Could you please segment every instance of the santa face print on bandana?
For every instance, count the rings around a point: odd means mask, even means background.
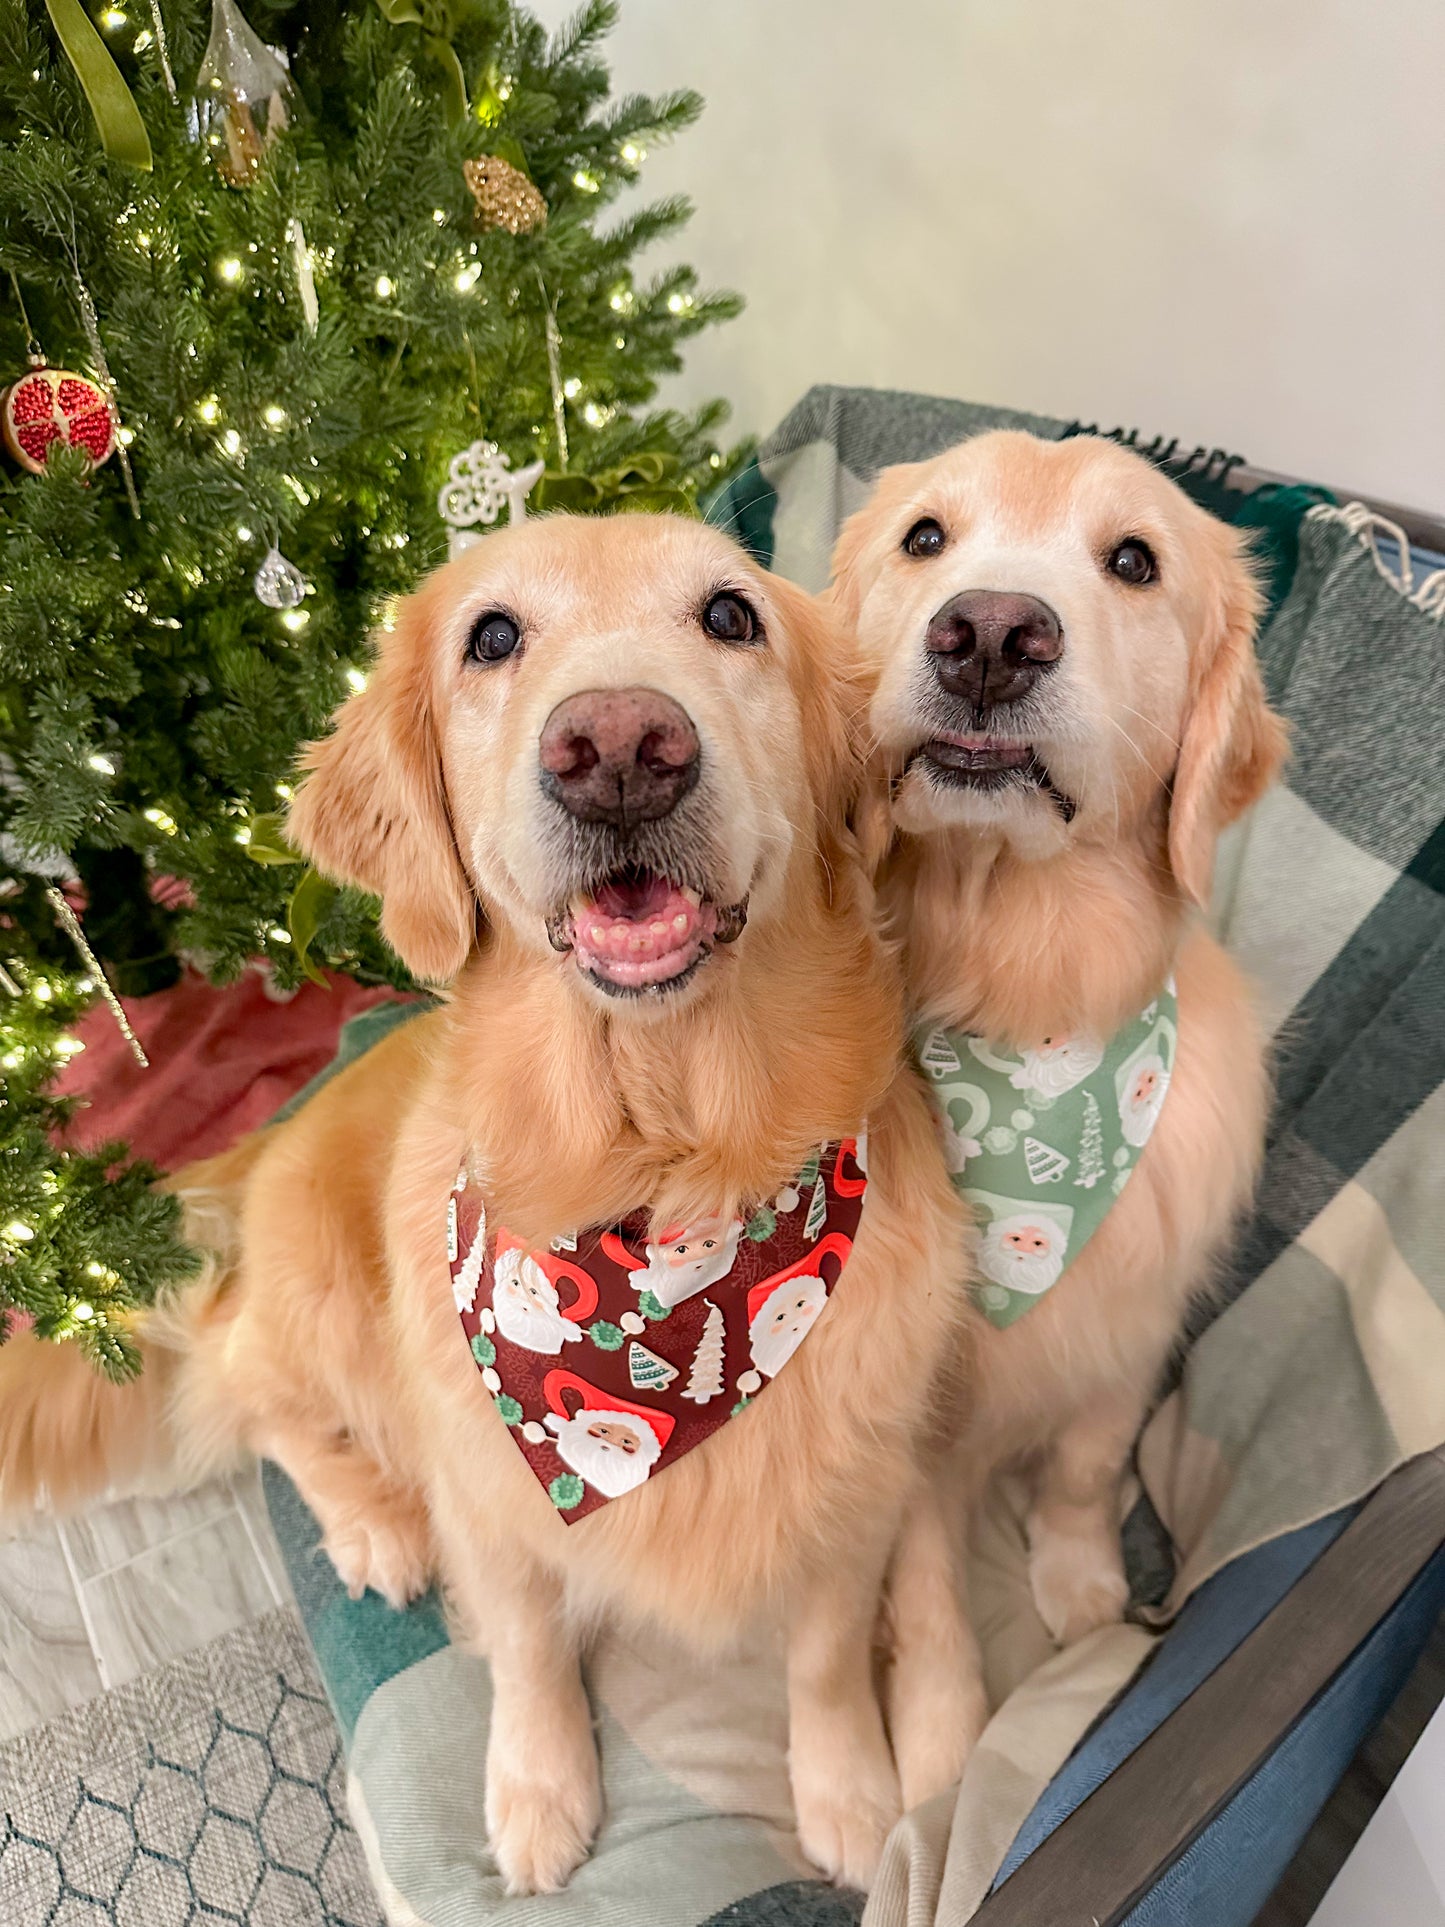
[[[454,1294],[461,1323],[484,1385],[528,1464],[563,1518],[572,1523],[640,1485],[745,1410],[814,1330],[851,1252],[866,1193],[866,1145],[862,1138],[826,1146],[775,1196],[742,1218],[716,1216],[658,1227],[640,1213],[613,1227],[594,1227],[543,1251],[529,1250],[502,1226],[489,1229],[480,1190],[463,1169],[449,1201],[446,1230]]]
[[[924,1026],[914,1038],[918,1061],[933,1087],[945,1158],[955,1185],[970,1207],[980,1232],[974,1301],[992,1325],[1004,1329],[1039,1303],[1083,1249],[1132,1175],[1158,1121],[1170,1084],[1177,1043],[1177,999],[1173,981],[1110,1040],[1060,1034],[1016,1053],[967,1033]]]

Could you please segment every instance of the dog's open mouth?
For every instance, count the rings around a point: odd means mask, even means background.
[[[998,792],[1025,784],[1038,789],[1055,805],[1066,824],[1072,820],[1078,807],[1076,801],[1058,788],[1032,743],[1015,738],[979,734],[932,737],[919,748],[914,759],[923,761],[931,779],[949,787],[966,788],[982,792]]]
[[[724,907],[690,887],[642,866],[629,866],[612,874],[595,892],[577,894],[567,908],[548,919],[548,936],[556,950],[572,953],[579,968],[602,990],[615,995],[664,994],[681,988],[710,956],[716,944],[734,941],[746,923],[747,901]]]

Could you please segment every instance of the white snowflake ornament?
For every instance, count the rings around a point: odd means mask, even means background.
[[[476,524],[494,525],[505,503],[511,524],[525,520],[525,498],[545,470],[541,459],[513,473],[509,459],[493,442],[480,438],[451,460],[447,480],[437,497],[438,513],[449,529],[449,555],[452,559],[482,538]]]

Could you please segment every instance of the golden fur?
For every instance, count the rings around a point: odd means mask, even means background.
[[[500,1868],[515,1891],[555,1889],[585,1854],[600,1815],[596,1754],[578,1660],[596,1618],[625,1613],[701,1642],[725,1639],[764,1609],[788,1614],[792,1776],[804,1849],[831,1875],[863,1885],[900,1805],[899,1782],[874,1694],[869,1647],[890,1543],[958,1353],[963,1319],[954,1274],[962,1218],[940,1166],[925,1097],[898,1064],[902,1011],[895,965],[876,933],[871,892],[843,821],[859,780],[848,642],[818,603],[757,569],[717,532],[671,518],[552,519],[495,535],[433,577],[405,607],[366,690],[343,706],[334,735],[314,747],[291,832],[324,871],[379,892],[389,940],[420,974],[457,978],[444,1009],[406,1024],[295,1115],[180,1184],[238,1202],[241,1249],[226,1281],[149,1325],[147,1385],[169,1390],[174,1457],[190,1471],[247,1448],[276,1459],[301,1487],[342,1577],[404,1600],[436,1562],[461,1634],[490,1657],[495,1697],[487,1780],[487,1823]],[[814,1336],[751,1410],[658,1477],[573,1527],[558,1517],[480,1385],[454,1309],[444,1239],[445,1203],[469,1147],[492,1215],[534,1243],[649,1203],[659,1219],[684,1218],[772,1194],[819,1142],[853,1132],[869,1121],[870,1196],[853,1255]],[[670,1000],[615,1003],[590,990],[543,929],[557,882],[556,831],[537,786],[537,732],[556,701],[575,691],[644,681],[685,705],[704,743],[720,901],[752,891],[748,928]],[[103,1442],[79,1409],[92,1396],[82,1368],[71,1371],[71,1445],[101,1478],[153,1448],[156,1397],[116,1398]],[[4,1354],[0,1466],[27,1465],[10,1501],[46,1482],[33,1467],[43,1418],[21,1382],[44,1353],[31,1344]],[[764,615],[767,646],[731,652],[701,632],[696,612],[717,582],[741,588]],[[485,668],[462,660],[469,622],[497,603],[522,614],[529,639],[515,660]],[[935,1790],[958,1770],[953,1752],[900,1763],[910,1797]]]
[[[1192,1295],[1201,1290],[1255,1182],[1268,1100],[1265,1054],[1246,983],[1194,915],[1208,894],[1216,838],[1274,779],[1285,751],[1284,728],[1266,705],[1252,646],[1260,599],[1238,539],[1141,458],[1092,437],[1049,443],[1011,432],[984,435],[929,462],[890,469],[837,543],[835,599],[858,632],[875,681],[870,713],[880,778],[865,813],[888,927],[901,947],[909,996],[918,1016],[1027,1048],[1079,1029],[1105,1038],[1147,1003],[1172,969],[1177,979],[1180,1044],[1169,1095],[1135,1175],[1059,1286],[1006,1331],[976,1321],[973,1376],[947,1485],[919,1507],[905,1542],[915,1566],[936,1572],[948,1555],[946,1521],[1003,1461],[1031,1462],[1036,1479],[1029,1529],[1032,1590],[1042,1619],[1061,1643],[1119,1615],[1127,1599],[1117,1527],[1120,1475]],[[1031,739],[1078,810],[1070,823],[1046,794],[1021,786],[998,794],[936,787],[912,755],[931,734],[924,632],[932,612],[967,588],[1023,593],[1045,599],[1062,618],[1065,653],[1024,705],[998,708],[986,728]],[[1128,536],[1146,540],[1159,560],[1159,580],[1137,588],[1106,573],[1107,554]],[[893,1592],[904,1667],[911,1628],[925,1636],[917,1585]],[[923,517],[940,523],[947,543],[934,558],[904,553],[904,535]]]

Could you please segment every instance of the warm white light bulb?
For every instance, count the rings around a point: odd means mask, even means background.
[[[87,760],[89,767],[102,774],[115,775],[115,766],[111,759],[101,753],[91,755]]]
[[[216,271],[221,280],[230,284],[238,283],[243,278],[244,268],[240,259],[235,256],[225,256],[218,261]]]
[[[394,291],[394,284],[389,276],[383,274],[377,277],[375,284],[375,292],[379,299],[389,299]]]

